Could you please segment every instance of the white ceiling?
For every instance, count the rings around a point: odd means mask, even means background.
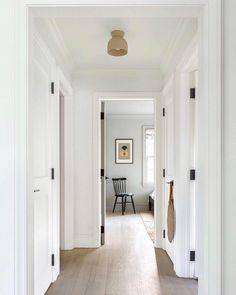
[[[105,8],[107,7],[93,8],[84,7],[71,9],[67,8],[38,8],[33,10],[36,20],[37,26],[41,34],[45,36],[46,43],[49,44],[54,39],[63,55],[73,63],[75,68],[107,68],[152,69],[163,68],[163,64],[167,63],[170,58],[170,53],[176,45],[176,39],[181,46],[183,40],[179,38],[180,34],[184,32],[183,28],[191,28],[191,32],[195,31],[197,26],[196,17],[198,13],[198,9],[188,8],[180,9],[178,8],[174,9],[151,7],[137,7],[131,8],[121,7]],[[110,38],[110,32],[115,29],[124,30],[129,49],[128,55],[121,57],[112,57],[107,54],[107,44]],[[50,34],[45,33],[46,30],[50,31]],[[185,17],[180,17],[181,13]]]
[[[106,114],[109,115],[153,115],[154,113],[154,105],[152,101],[107,101],[105,105],[106,105]]]
[[[94,19],[88,18],[74,19],[64,19],[60,18],[55,20],[63,39],[78,67],[83,68],[124,68],[158,68],[171,40],[175,37],[177,30],[182,23],[182,19],[148,18],[137,18],[133,19],[129,18],[106,18]],[[110,32],[115,29],[124,30],[126,39],[128,43],[128,55],[121,57],[114,57],[107,54],[107,44],[110,38]]]

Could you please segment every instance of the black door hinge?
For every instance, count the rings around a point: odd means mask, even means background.
[[[165,239],[166,235],[165,228],[163,231],[163,239]]]
[[[53,253],[51,256],[51,265],[54,266],[55,264],[55,255]]]
[[[163,117],[165,117],[165,112],[166,114],[165,109],[166,108],[163,108],[162,113]]]
[[[195,88],[190,88],[190,99],[195,99],[196,92]]]
[[[105,115],[104,112],[101,112],[100,115],[100,119],[103,120],[104,120]]]
[[[195,169],[191,169],[190,172],[190,180],[195,180]]]
[[[165,169],[163,169],[163,178],[165,178]]]
[[[51,178],[53,181],[55,177],[54,172],[54,168],[51,168]]]
[[[105,177],[104,176],[105,172],[104,174],[104,169],[101,169],[100,174],[101,177]]]
[[[105,232],[105,227],[103,226],[101,226],[101,234],[104,234]]]
[[[195,261],[195,251],[190,251],[190,261],[193,262]]]
[[[54,82],[51,82],[51,94],[54,94]]]

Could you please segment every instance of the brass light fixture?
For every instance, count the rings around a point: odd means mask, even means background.
[[[127,54],[128,52],[128,46],[127,41],[123,38],[124,36],[124,32],[120,30],[115,30],[111,32],[111,34],[112,38],[110,39],[108,43],[107,50],[108,54],[114,56],[123,56]]]

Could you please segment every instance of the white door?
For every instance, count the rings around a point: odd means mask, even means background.
[[[34,60],[33,78],[34,84],[32,99],[33,109],[33,120],[32,124],[33,138],[33,159],[34,205],[34,295],[44,295],[52,281],[52,224],[53,220],[52,207],[52,187],[51,172],[52,164],[51,149],[52,143],[50,139],[51,124],[50,120],[51,116],[51,101],[52,97],[50,89],[51,83],[51,77],[52,69],[50,64],[46,59],[42,57],[40,53],[35,50],[35,54],[38,59]]]

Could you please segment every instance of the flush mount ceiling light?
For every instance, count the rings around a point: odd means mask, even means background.
[[[128,52],[128,46],[127,41],[123,38],[124,36],[124,32],[120,30],[115,30],[111,32],[111,34],[112,38],[110,39],[108,43],[107,50],[108,54],[114,56],[123,56],[127,54]]]

